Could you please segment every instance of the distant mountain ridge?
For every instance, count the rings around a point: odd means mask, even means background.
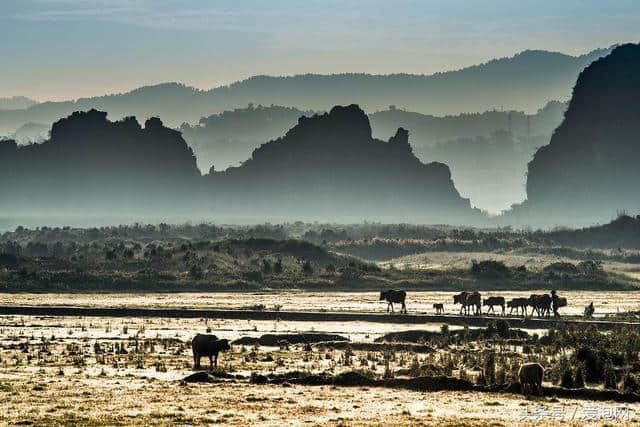
[[[174,128],[185,122],[196,123],[201,117],[244,106],[250,103],[269,105],[273,104],[296,106],[304,110],[325,111],[335,105],[359,104],[364,110],[371,112],[386,108],[391,104],[424,114],[441,115],[485,111],[492,108],[511,110],[535,111],[551,100],[566,100],[577,76],[582,69],[594,60],[608,53],[611,49],[598,49],[583,55],[575,56],[543,51],[526,51],[509,58],[498,59],[459,70],[426,75],[393,74],[389,75],[345,74],[324,75],[310,74],[287,77],[258,76],[206,91],[196,89],[177,83],[169,83],[139,88],[127,93],[60,102],[47,102],[33,106],[25,110],[0,111],[0,134],[10,134],[27,122],[50,123],[75,111],[94,108],[109,112],[111,119],[134,116],[144,119],[155,115]]]
[[[31,99],[23,96],[13,96],[15,97],[4,98],[0,98],[0,110],[20,110],[25,109],[37,104],[37,101]]]

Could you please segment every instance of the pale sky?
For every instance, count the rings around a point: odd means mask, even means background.
[[[362,72],[382,74],[403,72],[429,74],[475,64],[497,57],[509,56],[526,49],[542,49],[578,54],[616,43],[639,40],[640,0],[361,0],[245,0],[223,1],[205,0],[0,0],[0,97],[21,95],[40,100],[59,100],[126,91],[147,84],[175,81],[207,89],[258,74],[281,75],[312,73]]]

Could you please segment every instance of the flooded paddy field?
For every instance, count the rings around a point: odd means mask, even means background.
[[[332,376],[355,372],[368,377],[399,379],[438,374],[476,383],[487,352],[497,354],[495,376],[509,383],[522,360],[539,360],[551,365],[555,355],[541,346],[527,342],[439,340],[461,329],[437,324],[418,325],[420,330],[442,335],[431,341],[419,341],[430,351],[416,352],[413,347],[390,349],[360,350],[359,343],[379,345],[386,334],[415,330],[416,325],[357,322],[302,322],[204,319],[1,316],[0,321],[0,399],[3,403],[0,424],[69,425],[115,425],[122,424],[155,425],[224,423],[235,425],[318,425],[533,425],[541,417],[549,424],[600,425],[604,422],[637,423],[640,403],[583,400],[557,396],[525,397],[516,393],[478,392],[463,390],[426,391],[365,385],[314,385],[289,381],[257,381],[261,378],[276,378],[302,372]],[[230,351],[222,353],[210,383],[185,383],[182,379],[194,373],[190,339],[198,333],[207,333],[234,341],[242,339],[245,344],[234,343]],[[250,341],[267,335],[302,337],[310,343],[292,344],[280,341],[269,346]],[[326,343],[312,343],[311,338],[320,334],[339,335],[350,343],[347,347]],[[618,411],[616,419],[607,419],[609,411]],[[209,367],[206,357],[202,366]],[[545,331],[534,331],[543,337]]]
[[[58,293],[44,294],[38,293],[0,294],[0,305],[108,307],[115,308],[188,308],[215,309],[255,309],[291,311],[343,311],[366,312],[386,312],[386,302],[379,300],[379,292],[320,292],[298,291],[275,291],[273,292],[220,292],[198,293]],[[640,310],[640,291],[560,291],[559,294],[567,298],[569,306],[561,308],[560,313],[566,315],[582,315],[585,306],[593,301],[596,318],[623,312]],[[453,305],[453,292],[425,291],[407,291],[407,308],[411,314],[435,313],[432,304],[443,303],[446,314],[459,314],[460,306]],[[482,292],[482,297],[495,296],[504,296],[507,300],[518,297],[527,297],[533,292],[513,291]]]

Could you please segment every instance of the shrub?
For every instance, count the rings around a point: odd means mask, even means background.
[[[484,377],[487,385],[496,384],[495,359],[495,355],[493,351],[490,351],[484,361]]]
[[[302,270],[305,275],[309,275],[313,274],[313,268],[310,261],[308,260],[306,260],[303,265]]]
[[[510,271],[508,267],[501,261],[489,260],[478,262],[474,260],[472,263],[471,271],[475,276],[498,277],[507,277],[510,275]]]
[[[614,368],[612,363],[608,362],[605,366],[604,371],[604,387],[610,389],[616,389],[617,387],[615,372]]]
[[[1,253],[0,256],[0,267],[13,268],[17,266],[18,264],[18,258],[15,254],[7,253]]]
[[[257,270],[255,271],[249,271],[243,274],[243,275],[246,280],[260,283],[264,280],[262,272]]]
[[[578,268],[582,274],[588,275],[592,275],[598,273],[602,271],[602,261],[597,261],[589,260],[587,261],[583,261],[578,264]]]
[[[591,382],[600,382],[603,378],[604,358],[607,356],[600,351],[595,351],[592,345],[584,345],[577,349],[575,355],[575,359],[581,363],[577,364],[584,366],[586,381]]]
[[[348,267],[343,269],[340,275],[340,278],[344,280],[357,280],[363,277],[363,272],[354,268],[350,267]]]
[[[585,384],[583,371],[583,367],[579,365],[577,365],[575,370],[574,383],[574,387],[577,388],[584,388]]]
[[[496,328],[498,333],[501,338],[509,338],[510,334],[510,327],[509,322],[503,319],[501,319],[496,322]]]
[[[195,280],[199,280],[203,278],[204,274],[202,269],[199,265],[195,264],[194,263],[189,270],[189,277],[190,277]]]
[[[544,267],[544,271],[548,273],[569,274],[577,274],[579,271],[577,267],[574,264],[566,262],[554,262]]]
[[[637,393],[640,389],[640,383],[635,375],[627,372],[623,379],[622,386],[623,392],[628,393]]]
[[[568,359],[566,357],[562,357],[556,364],[553,369],[553,373],[554,377],[558,380],[561,387],[568,388],[573,388],[574,384],[573,375],[570,368]]]
[[[275,263],[274,262],[273,271],[274,273],[279,274],[283,272],[283,268],[282,259],[280,258],[279,257]]]
[[[123,251],[123,257],[127,259],[131,259],[134,257],[134,253],[133,249],[129,248],[128,248]]]
[[[269,274],[272,272],[272,268],[271,264],[267,259],[263,259],[262,264],[262,272],[265,274]]]

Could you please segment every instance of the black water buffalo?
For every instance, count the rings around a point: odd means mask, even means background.
[[[528,305],[532,307],[532,316],[535,311],[539,317],[548,316],[550,315],[552,301],[551,297],[547,294],[535,295],[537,294],[532,294],[529,298]]]
[[[529,301],[529,299],[520,297],[521,298],[514,298],[510,300],[507,304],[507,307],[511,308],[510,309],[510,314],[512,314],[514,307],[516,310],[516,314],[519,314],[520,309],[525,317],[527,316],[527,308]]]
[[[407,313],[406,304],[405,306],[406,293],[405,291],[391,290],[381,291],[380,296],[380,301],[385,300],[388,302],[387,311],[388,313],[390,306],[392,314],[394,312],[393,303],[397,303],[402,305],[400,313]]]
[[[433,304],[433,308],[436,310],[436,314],[444,314],[444,305],[441,303],[435,303],[437,304]]]
[[[461,304],[460,315],[464,309],[465,315],[468,315],[468,307],[474,307],[474,314],[479,315],[481,314],[481,294],[476,291],[471,293],[471,292],[464,291],[459,294],[454,295],[454,304]]]
[[[487,312],[488,313],[489,311],[494,312],[494,306],[500,306],[502,311],[502,315],[506,314],[505,313],[505,298],[500,296],[495,296],[497,297],[489,297],[484,299],[483,304],[485,306],[489,306],[489,308]]]
[[[538,363],[526,363],[521,365],[518,374],[522,393],[525,394],[532,392],[541,395],[543,394],[542,383],[544,372],[544,367]]]
[[[200,358],[204,356],[209,357],[211,370],[215,366],[217,366],[217,360],[220,352],[230,350],[229,340],[225,339],[219,339],[214,335],[197,334],[192,341],[192,348],[194,360],[194,369],[200,368]]]

